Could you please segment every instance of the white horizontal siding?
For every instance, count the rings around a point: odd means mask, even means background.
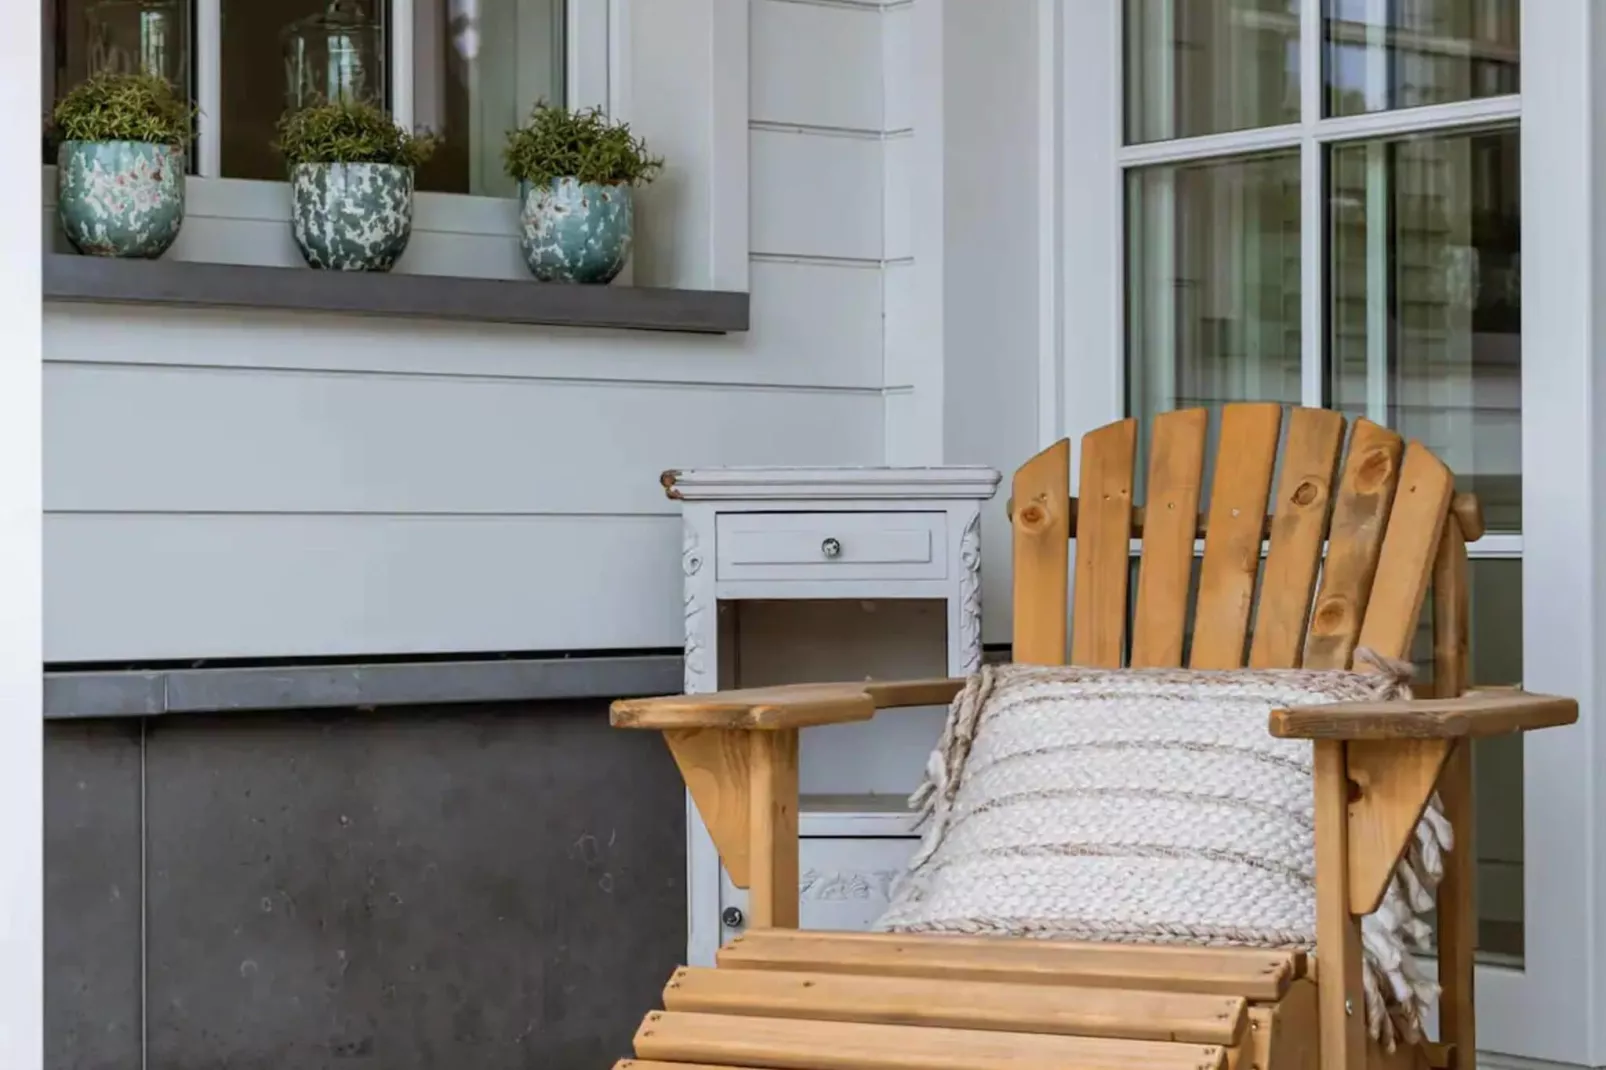
[[[752,0],[749,11],[751,46],[750,119],[755,122],[793,124],[871,131],[880,130],[882,115],[881,13],[875,8],[798,3],[793,0]]]
[[[748,13],[748,77],[739,102],[747,113],[751,332],[707,337],[271,313],[54,304],[46,308],[46,658],[54,662],[679,646],[682,639],[678,521],[656,478],[665,467],[735,464],[878,464],[885,458],[882,92],[885,15],[877,5],[756,0]],[[707,120],[658,105],[663,85],[639,81],[629,117],[670,160],[670,172],[642,203],[638,278],[690,278],[705,258],[706,190],[682,188],[713,150]],[[186,224],[172,257],[295,266],[284,188],[273,183],[192,183]],[[525,279],[512,234],[513,202],[452,203],[421,195],[404,270]],[[665,78],[667,41],[647,10],[635,13],[627,54]],[[706,55],[676,49],[677,65],[718,92]]]
[[[774,386],[878,388],[881,384],[881,287],[878,273],[870,268],[829,264],[760,261],[752,264],[751,330],[744,334],[712,336],[554,328],[330,315],[300,315],[239,310],[180,310],[126,306],[49,304],[45,313],[45,354],[49,361],[192,365],[235,368],[300,369],[448,376],[458,375],[547,380],[580,379]]]
[[[47,514],[44,527],[45,647],[48,660],[97,661],[469,651],[678,647],[682,636],[678,521],[668,517],[490,517],[118,514],[110,515]]]
[[[751,240],[754,253],[879,261],[883,256],[882,187],[882,143],[878,137],[755,129],[750,136],[752,219]]]
[[[679,514],[658,483],[664,468],[732,464],[859,464],[876,461],[880,450],[879,392],[572,381],[568,382],[58,363],[45,370],[45,507],[51,511],[325,513]]]

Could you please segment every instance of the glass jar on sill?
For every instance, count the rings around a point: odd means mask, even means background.
[[[291,111],[326,103],[366,103],[383,108],[385,92],[385,54],[382,22],[371,16],[364,0],[330,0],[323,11],[290,24],[283,31],[286,79],[286,106]]]
[[[162,77],[187,96],[189,86],[188,69],[188,4],[180,0],[99,0],[85,10],[87,74],[146,74]]]

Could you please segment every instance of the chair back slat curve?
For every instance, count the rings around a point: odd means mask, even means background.
[[[1144,428],[1130,418],[1091,431],[1080,441],[1077,497],[1070,497],[1071,442],[1062,439],[1030,460],[1015,473],[1010,511],[1013,532],[1014,660],[1021,663],[1149,667],[1349,668],[1358,646],[1392,658],[1408,658],[1446,529],[1479,517],[1475,498],[1455,494],[1453,474],[1430,450],[1362,417],[1349,426],[1339,412],[1267,403],[1233,403],[1221,408],[1213,474],[1208,472],[1210,413],[1201,408],[1164,412]],[[1142,433],[1150,434],[1143,502],[1137,500],[1135,468]],[[1200,515],[1205,479],[1211,479],[1208,515]]]

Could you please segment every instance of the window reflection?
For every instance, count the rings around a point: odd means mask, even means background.
[[[1127,0],[1123,11],[1126,61],[1126,139],[1130,144],[1298,122],[1300,102],[1299,0]]]
[[[1337,116],[1447,103],[1519,92],[1520,0],[1324,0],[1326,115]]]
[[[47,51],[43,59],[44,82],[41,109],[47,114],[59,98],[87,78],[100,73],[147,73],[166,78],[186,100],[193,100],[192,57],[191,37],[194,13],[188,0],[46,0],[42,10],[44,35]],[[44,163],[55,164],[54,153],[47,153]]]
[[[414,122],[443,136],[444,142],[434,158],[418,171],[418,189],[512,197],[516,184],[503,174],[501,154],[506,132],[520,124],[536,102],[563,103],[565,33],[563,0],[417,0],[414,6]]]
[[[1249,400],[1297,403],[1300,397],[1301,322],[1300,167],[1298,152],[1144,168],[1127,175],[1127,411],[1145,423],[1156,413],[1197,406],[1217,409],[1226,402]],[[1138,465],[1139,479],[1148,467],[1145,459]]]
[[[1351,416],[1365,415],[1429,446],[1457,475],[1458,487],[1480,495],[1490,531],[1516,531],[1521,527],[1520,369],[1521,365],[1519,134],[1509,130],[1346,144],[1332,149],[1329,162],[1328,380],[1333,405]]]
[[[282,181],[286,174],[283,159],[273,146],[277,122],[287,107],[318,103],[322,100],[359,98],[383,105],[387,103],[385,64],[385,4],[380,0],[220,0],[221,21],[219,147],[223,177]]]

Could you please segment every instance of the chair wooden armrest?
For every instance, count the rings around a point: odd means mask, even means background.
[[[748,913],[752,927],[797,927],[799,895],[798,794],[798,730],[804,727],[869,720],[878,709],[946,704],[964,687],[963,678],[892,682],[867,681],[793,685],[615,701],[610,708],[614,727],[661,731],[734,886],[748,890]]]
[[[1274,737],[1340,741],[1441,740],[1485,737],[1573,724],[1577,720],[1578,708],[1576,700],[1515,690],[1472,691],[1455,698],[1422,699],[1406,701],[1339,703],[1273,710],[1268,726]]]
[[[877,709],[945,705],[965,686],[962,678],[886,682],[874,681],[790,685],[699,694],[618,700],[611,705],[611,724],[616,727],[663,730],[707,728],[737,730],[779,730],[869,720]]]

